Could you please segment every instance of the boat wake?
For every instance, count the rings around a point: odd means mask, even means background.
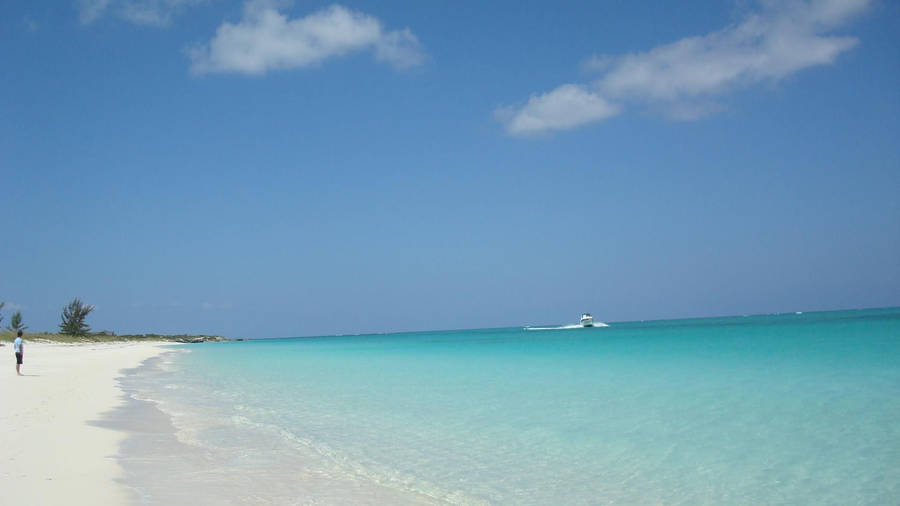
[[[524,330],[534,331],[541,330],[558,330],[581,329],[588,329],[593,328],[608,327],[609,325],[602,322],[594,322],[593,327],[585,327],[579,324],[568,325],[548,327],[536,327],[528,326],[524,327]]]

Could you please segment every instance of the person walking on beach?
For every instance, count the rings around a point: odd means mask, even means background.
[[[22,330],[18,330],[16,339],[13,341],[16,360],[16,371],[17,375],[22,376],[20,369],[23,362],[23,342],[22,338],[23,332]]]

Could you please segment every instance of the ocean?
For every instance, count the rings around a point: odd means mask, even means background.
[[[603,328],[529,330],[513,328],[258,340],[180,346],[150,361],[121,379],[130,401],[103,423],[129,432],[119,458],[126,472],[122,481],[136,491],[144,504],[495,504],[526,505],[637,504],[900,504],[900,308],[620,323]]]

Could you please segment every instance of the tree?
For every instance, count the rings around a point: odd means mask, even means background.
[[[0,302],[0,309],[4,308],[5,302]],[[2,322],[3,318],[1,314],[0,317],[0,322]]]
[[[28,327],[23,324],[22,319],[22,315],[20,311],[18,311],[13,314],[10,321],[10,325],[7,328],[12,331],[16,332],[20,330],[24,331]]]
[[[78,336],[84,336],[90,332],[90,328],[85,322],[85,317],[95,309],[95,306],[84,304],[79,298],[75,298],[64,308],[61,317],[62,321],[59,327],[62,334]]]

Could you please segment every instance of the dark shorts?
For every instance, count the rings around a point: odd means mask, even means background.
[[[15,353],[17,364],[23,364],[23,357],[22,353],[18,352],[20,353]]]

